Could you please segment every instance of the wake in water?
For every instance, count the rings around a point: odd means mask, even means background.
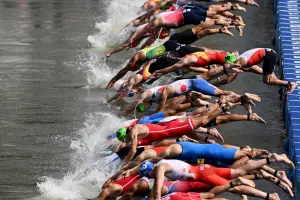
[[[99,162],[96,166],[92,166],[94,162],[105,156],[103,151],[107,149],[112,144],[108,144],[105,138],[107,135],[113,133],[116,127],[120,126],[124,120],[121,119],[113,115],[106,113],[98,112],[92,115],[88,115],[83,128],[77,132],[78,139],[71,141],[70,147],[74,152],[71,160],[71,164],[74,170],[70,170],[68,174],[61,178],[41,177],[37,185],[38,189],[43,196],[58,199],[80,199],[93,198],[97,196],[104,181],[115,171],[117,166],[113,165],[109,165],[105,166],[103,162]]]
[[[143,2],[139,0],[134,0],[129,2],[125,2],[121,0],[111,0],[109,4],[106,9],[106,21],[103,21],[96,23],[95,28],[97,29],[98,33],[88,36],[88,40],[93,48],[88,53],[88,55],[83,55],[83,58],[81,58],[81,66],[86,67],[87,75],[88,87],[96,87],[103,86],[103,84],[107,83],[114,74],[125,65],[126,62],[123,58],[122,63],[124,63],[113,70],[105,63],[104,58],[104,53],[108,48],[119,44],[127,38],[129,34],[131,29],[130,27],[123,29],[130,21],[138,16],[138,12],[139,8],[143,5]]]

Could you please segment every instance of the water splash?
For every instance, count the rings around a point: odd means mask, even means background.
[[[73,155],[71,158],[71,165],[74,170],[70,170],[63,178],[43,177],[39,178],[37,185],[39,191],[43,197],[48,197],[62,199],[80,199],[93,198],[97,196],[104,181],[116,170],[117,166],[105,166],[101,163],[97,166],[92,166],[92,163],[99,159],[100,152],[107,149],[112,144],[108,144],[104,138],[111,133],[125,121],[109,113],[98,112],[93,114],[88,115],[84,124],[84,127],[77,132],[75,137],[78,138],[70,141],[70,147],[73,151]]]

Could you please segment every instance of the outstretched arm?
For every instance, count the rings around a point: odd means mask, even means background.
[[[161,197],[161,190],[164,180],[164,175],[166,171],[170,171],[173,170],[168,168],[172,168],[168,165],[170,164],[166,164],[164,163],[160,165],[159,165],[156,170],[154,186],[153,191],[154,199],[160,199]]]
[[[136,149],[137,147],[137,139],[138,129],[135,125],[130,131],[130,134],[129,132],[131,139],[131,148],[129,152],[124,161],[123,165],[125,165],[130,161],[132,160],[137,151]]]
[[[161,102],[157,108],[156,110],[157,112],[161,112],[164,108],[166,104],[168,98],[167,87],[165,87],[162,93]]]

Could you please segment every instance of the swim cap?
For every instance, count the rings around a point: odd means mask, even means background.
[[[137,107],[138,111],[141,112],[145,112],[145,104],[144,103],[140,103]]]
[[[132,92],[132,91],[131,89],[128,95],[128,97],[132,97],[137,93]]]
[[[154,167],[154,163],[147,161],[146,161],[142,163],[140,167],[140,174],[145,175],[147,175]]]
[[[233,63],[237,60],[237,59],[236,55],[232,53],[229,53],[225,56],[224,63],[228,62]]]
[[[116,132],[116,136],[119,141],[123,142],[127,134],[127,128],[119,128]]]

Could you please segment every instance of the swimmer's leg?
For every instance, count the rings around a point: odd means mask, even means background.
[[[278,171],[266,165],[262,166],[261,169],[265,171],[270,174],[271,174],[275,177],[279,179],[283,182],[287,184],[288,185],[292,188],[293,187],[291,182],[286,175],[285,171]]]
[[[206,29],[202,31],[197,33],[197,38],[198,40],[204,37],[209,35],[213,35],[218,33],[222,33],[233,36],[233,34],[229,31],[227,27],[224,27],[220,29]]]
[[[290,186],[284,182],[283,182],[279,179],[268,173],[263,170],[259,170],[261,171],[255,171],[253,174],[244,176],[242,177],[251,180],[255,180],[264,179],[269,181],[277,185],[284,190],[292,197],[294,196],[293,192]]]
[[[223,193],[231,189],[231,185],[229,184],[224,184],[226,185],[217,186],[212,189],[207,193],[201,193],[201,198],[206,199],[211,199],[217,196],[218,195]],[[250,181],[241,177],[240,177],[236,179],[231,181],[232,185],[235,187],[242,185],[245,185],[250,187],[254,187],[255,185],[256,184],[252,181]]]
[[[274,72],[271,74],[267,75],[263,75],[263,82],[267,84],[274,85],[282,85],[287,87],[288,88],[287,93],[288,94],[292,93],[295,88],[297,87],[297,83],[295,82],[290,82],[278,79],[274,73]]]
[[[265,159],[255,160],[249,160],[245,165],[240,168],[236,169],[231,169],[231,177],[232,179],[237,177],[246,175],[256,169],[258,169],[263,166],[267,164],[276,163],[284,163],[289,166],[293,169],[295,169],[295,167],[292,161],[289,160],[286,155],[282,154],[283,155],[277,155],[279,154],[272,153],[269,157]]]
[[[267,199],[272,200],[280,200],[280,199],[277,193],[271,193],[273,194],[266,193],[255,188],[247,186],[245,186],[241,185],[243,186],[238,186],[233,188],[231,191],[232,192],[236,194],[240,194],[242,195],[244,194],[249,196],[258,197],[264,199],[266,199],[267,195],[269,198]]]
[[[130,169],[138,165],[145,160],[147,160],[157,156],[155,151],[151,149],[146,149],[148,150],[145,150],[132,161],[128,163],[128,164],[124,166],[122,170],[125,170]]]
[[[265,124],[267,123],[260,117],[255,113],[251,113],[253,114],[244,115],[234,114],[224,115],[222,116],[218,116],[216,120],[216,125],[232,122],[239,121],[254,121]]]

